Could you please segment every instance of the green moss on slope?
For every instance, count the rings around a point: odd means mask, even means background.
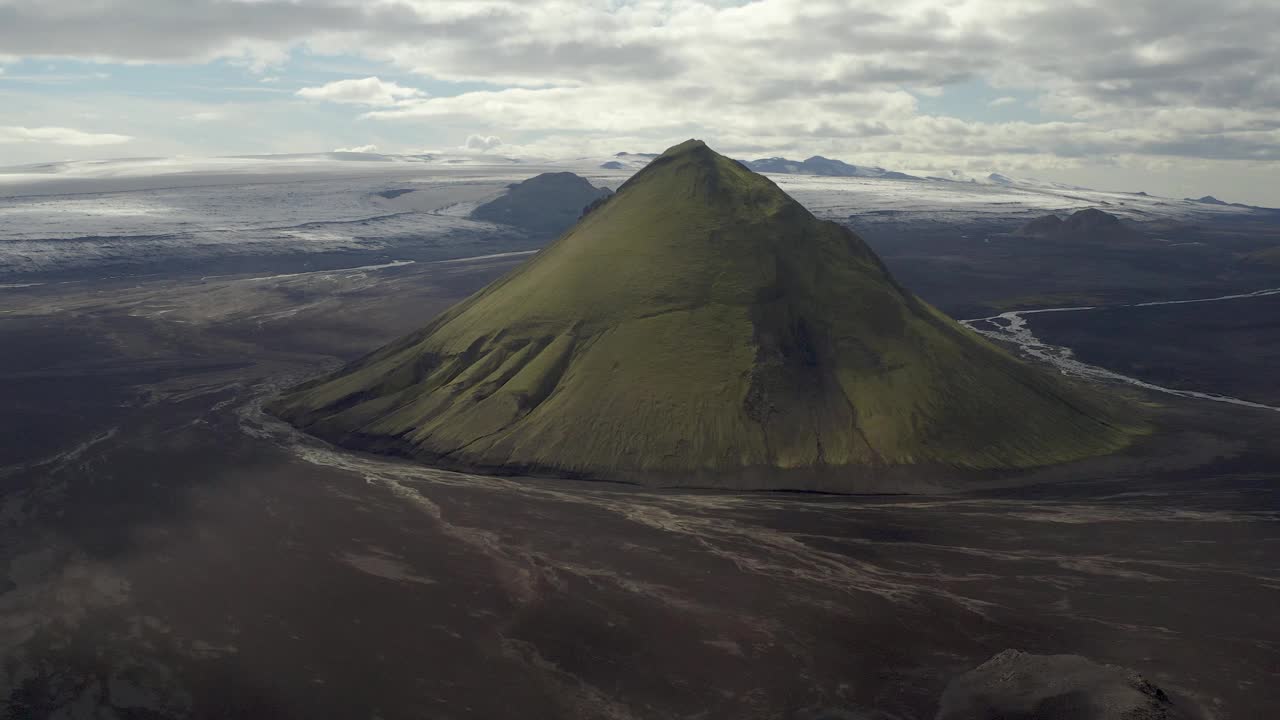
[[[666,152],[532,261],[457,306],[424,328],[335,374],[295,389],[272,406],[276,413],[324,437],[368,447],[391,448],[430,460],[479,469],[527,470],[677,484],[719,476],[732,485],[735,472],[778,470],[776,485],[787,485],[785,470],[803,470],[811,488],[815,472],[837,477],[847,469],[926,464],[970,468],[1018,468],[1055,463],[1118,450],[1135,433],[1102,401],[1009,356],[898,287],[864,242],[840,225],[819,221],[765,178],[691,140]]]

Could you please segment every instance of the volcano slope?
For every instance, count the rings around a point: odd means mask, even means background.
[[[652,485],[857,491],[880,488],[891,468],[1011,469],[1046,465],[1117,451],[1141,431],[1124,412],[1091,393],[1022,363],[898,287],[874,253],[850,229],[817,219],[767,179],[694,140],[668,150],[529,262],[405,337],[331,375],[295,387],[268,407],[273,413],[322,438],[357,449],[402,454],[455,470],[635,481]]]

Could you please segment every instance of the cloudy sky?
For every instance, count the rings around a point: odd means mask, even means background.
[[[302,152],[364,147],[390,153],[439,150],[564,157],[658,150],[691,136],[738,157],[823,155],[912,172],[1000,172],[1116,189],[1280,205],[1280,1],[1257,0],[439,0],[0,0],[0,165],[73,158]]]

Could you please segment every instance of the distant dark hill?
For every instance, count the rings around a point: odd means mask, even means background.
[[[1216,197],[1207,195],[1197,199],[1186,198],[1186,200],[1203,204],[1226,206],[1231,204],[1216,198]]]
[[[1013,233],[1018,236],[1040,238],[1059,241],[1084,243],[1104,241],[1140,241],[1144,239],[1142,235],[1115,216],[1100,210],[1090,208],[1073,213],[1064,220],[1055,215],[1048,215],[1029,222]]]
[[[1041,237],[1053,235],[1061,232],[1063,224],[1061,219],[1056,215],[1048,215],[1032,221],[1026,224],[1019,229],[1016,234],[1029,237]]]
[[[471,214],[471,218],[518,227],[536,235],[555,236],[572,226],[582,214],[584,209],[601,198],[611,194],[610,189],[593,187],[586,179],[568,172],[542,174],[511,186],[507,194],[475,209]]]
[[[1090,208],[1075,212],[1062,222],[1062,231],[1070,233],[1105,233],[1110,234],[1127,232],[1128,229],[1117,216],[1094,208]]]
[[[1270,214],[1275,214],[1280,213],[1279,209],[1259,206],[1255,206],[1241,203],[1231,203],[1223,201],[1213,196],[1204,196],[1198,199],[1188,198],[1184,198],[1185,201],[1203,204],[1240,208]]]
[[[813,156],[801,162],[778,157],[742,162],[747,168],[759,173],[792,174],[839,177],[867,177],[889,179],[920,179],[906,174],[887,170],[877,167],[860,167],[820,156]]]
[[[618,170],[622,170],[626,167],[621,163],[617,161],[608,161],[600,165],[601,169]]]
[[[425,462],[469,470],[627,480],[663,485],[846,490],[904,488],[883,478],[914,482],[940,467],[985,469],[1039,466],[1111,452],[1127,445],[1134,432],[1105,400],[1061,378],[1022,363],[899,287],[862,239],[841,225],[819,220],[768,180],[694,140],[668,150],[535,258],[413,333],[329,376],[293,389],[271,406],[271,411],[319,436],[356,448],[409,455]]]

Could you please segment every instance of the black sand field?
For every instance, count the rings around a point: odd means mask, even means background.
[[[289,383],[330,368],[410,329],[519,261],[520,257],[269,277],[93,279],[0,291],[0,652],[0,717],[586,718],[932,718],[947,680],[1009,647],[1039,653],[1074,653],[1140,670],[1155,682],[1193,698],[1215,718],[1264,718],[1280,705],[1280,491],[1280,413],[1142,393],[1162,431],[1121,457],[974,483],[973,492],[943,496],[839,496],[648,491],[627,486],[460,475],[331,448],[261,414],[259,404]]]

